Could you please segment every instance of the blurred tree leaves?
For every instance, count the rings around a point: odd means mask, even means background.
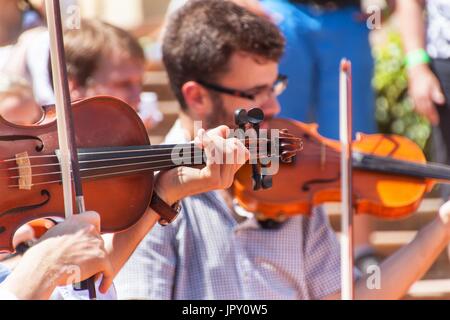
[[[424,150],[431,134],[431,128],[427,120],[414,112],[412,103],[407,94],[407,86],[408,86],[406,69],[404,63],[404,54],[402,48],[400,35],[396,32],[390,31],[385,43],[376,45],[373,50],[375,62],[375,73],[373,83],[376,93],[376,117],[380,132],[397,134],[405,136],[414,141]]]

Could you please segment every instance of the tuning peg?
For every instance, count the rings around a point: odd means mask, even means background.
[[[253,125],[253,126],[258,125],[264,120],[264,113],[261,109],[257,108],[253,108],[247,112],[248,122]]]
[[[256,191],[260,190],[262,188],[262,184],[261,177],[260,175],[254,175],[252,178],[252,182],[253,190]]]
[[[239,109],[237,110],[236,110],[234,115],[235,119],[235,124],[240,128],[244,127],[247,123],[249,123],[247,111],[244,109]]]
[[[296,155],[295,153],[285,152],[286,153],[282,153],[281,158],[281,162],[285,164],[289,164],[294,163],[296,159]]]
[[[273,183],[273,179],[272,176],[267,175],[263,175],[261,181],[261,185],[263,189],[268,189],[272,188]]]
[[[259,165],[255,164],[252,164],[252,172],[253,190],[255,191],[260,190],[262,187],[262,178]]]

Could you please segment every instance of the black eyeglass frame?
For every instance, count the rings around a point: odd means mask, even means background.
[[[236,89],[226,87],[212,83],[207,82],[202,80],[197,80],[196,82],[209,89],[220,93],[228,94],[233,96],[245,98],[251,100],[255,100],[256,96],[255,94],[250,94],[244,91]],[[288,87],[287,86],[288,77],[286,75],[280,74],[279,74],[276,80],[272,86],[272,90],[275,90],[274,89],[278,83],[283,82],[284,84],[284,88]]]

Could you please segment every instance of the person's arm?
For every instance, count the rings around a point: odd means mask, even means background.
[[[450,240],[450,202],[448,202],[440,208],[439,215],[428,225],[418,232],[414,240],[391,256],[380,265],[381,289],[371,289],[367,284],[367,277],[364,277],[355,284],[355,298],[363,300],[376,299],[400,299],[407,293],[412,284],[421,278],[431,266]],[[326,299],[340,299],[340,292],[326,297]]]
[[[413,62],[412,66],[408,66],[409,93],[415,106],[417,112],[428,118],[433,125],[439,124],[439,116],[434,104],[441,105],[445,103],[445,97],[443,94],[438,80],[431,70],[428,63],[424,62],[420,63]],[[426,31],[423,10],[424,10],[423,1],[419,0],[397,0],[397,10],[399,21],[399,26],[406,55],[415,56],[420,60],[420,55],[425,53],[425,47]]]
[[[196,140],[196,145],[204,149],[207,157],[206,166],[200,169],[196,168],[180,167],[159,173],[157,181],[155,185],[154,190],[167,204],[171,205],[177,201],[188,196],[205,192],[217,189],[225,189],[230,187],[234,180],[234,176],[237,171],[245,162],[249,157],[249,153],[240,140],[234,138],[226,139],[229,134],[229,129],[225,126],[221,126],[206,133],[204,130],[200,130]],[[114,269],[114,276],[118,273],[134,251],[137,246],[160,218],[156,212],[149,208],[142,218],[132,227],[124,232],[106,235],[104,236],[106,249],[109,253],[110,259]],[[232,160],[228,163],[220,164],[213,161],[212,153],[223,155],[222,159]],[[100,287],[100,292],[106,292],[112,282],[103,281]]]
[[[86,212],[72,217],[56,226],[46,233],[39,243],[28,250],[12,273],[0,285],[0,289],[21,300],[40,299],[48,299],[57,286],[68,285],[89,278],[97,273],[101,272],[106,280],[112,276],[112,267],[108,260],[103,241],[100,235],[100,216],[94,212]]]
[[[175,298],[177,267],[179,263],[178,259],[179,250],[184,250],[180,246],[186,235],[186,221],[182,212],[179,217],[171,224],[164,227],[157,225],[148,233],[121,270],[115,279],[114,283],[117,293],[118,299],[171,300]]]

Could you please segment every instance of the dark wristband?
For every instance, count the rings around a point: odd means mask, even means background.
[[[160,215],[159,225],[165,226],[173,222],[178,215],[181,210],[181,206],[179,200],[171,206],[165,202],[158,196],[156,192],[153,192],[152,199],[150,204],[150,208],[151,208]]]

